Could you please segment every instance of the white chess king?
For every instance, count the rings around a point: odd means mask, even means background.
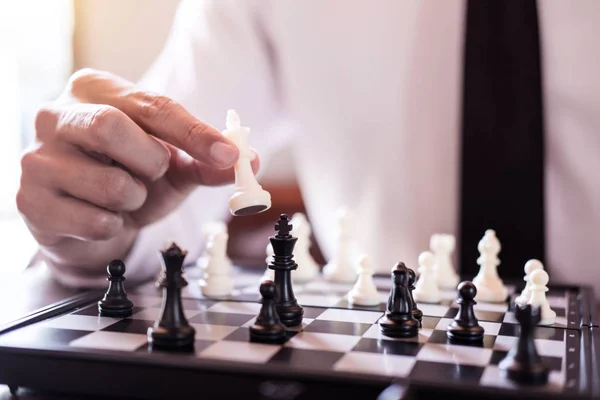
[[[255,156],[249,145],[248,140],[250,129],[242,126],[238,114],[233,110],[227,111],[226,130],[223,131],[223,135],[233,141],[239,149],[239,158],[234,167],[235,173],[235,191],[229,201],[229,206],[231,214],[237,216],[254,214],[268,210],[271,206],[271,197],[269,192],[265,191],[257,181],[251,166],[251,162]]]

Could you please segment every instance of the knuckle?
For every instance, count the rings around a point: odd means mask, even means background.
[[[43,141],[49,137],[49,133],[53,131],[56,125],[57,119],[55,111],[49,107],[40,107],[37,111],[34,118],[34,126],[35,136],[37,140]]]
[[[123,142],[125,134],[124,130],[123,117],[122,113],[116,108],[109,106],[103,106],[98,108],[91,114],[89,122],[89,129],[97,144],[104,148],[108,145],[112,146],[117,145]]]
[[[38,165],[40,162],[39,150],[31,150],[33,151],[28,151],[22,154],[20,161],[21,168],[21,172],[23,176],[27,177],[36,173]]]
[[[200,124],[195,124],[188,128],[185,133],[183,139],[183,143],[186,148],[197,148],[207,141],[205,139],[207,133],[209,129],[208,125]]]
[[[106,240],[111,238],[115,236],[120,228],[119,219],[117,216],[108,213],[102,212],[98,212],[90,218],[89,225],[88,224],[90,238],[97,240]]]
[[[125,205],[126,201],[129,196],[130,189],[131,187],[129,178],[123,174],[114,172],[106,175],[104,184],[102,185],[103,191],[104,202],[108,207],[119,208]]]
[[[30,207],[30,203],[29,198],[26,191],[22,188],[21,188],[17,191],[16,196],[16,198],[15,198],[17,210],[23,215],[28,215],[28,211]]]
[[[156,119],[165,120],[178,104],[175,101],[168,97],[159,94],[151,93],[145,93],[142,95],[141,108],[141,114],[143,118],[152,120]]]
[[[91,68],[82,68],[73,73],[69,78],[67,82],[67,91],[78,97],[79,94],[84,93],[86,87],[89,82],[97,76],[98,73],[99,72]]]

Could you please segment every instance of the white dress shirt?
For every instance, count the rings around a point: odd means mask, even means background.
[[[377,2],[305,0],[255,1],[216,0],[182,2],[178,12],[164,51],[140,84],[180,101],[190,112],[222,131],[227,109],[236,109],[244,125],[251,128],[250,141],[264,162],[285,145],[291,144],[298,178],[315,235],[327,259],[335,247],[335,211],[346,204],[355,214],[355,235],[361,251],[370,254],[376,271],[388,274],[394,263],[401,260],[414,269],[420,252],[428,249],[430,234],[440,232],[457,234],[462,55],[466,2],[462,0],[435,1],[381,0]],[[550,0],[539,3],[545,105],[547,234],[548,263],[551,283],[592,284],[600,294],[600,246],[597,239],[600,226],[600,50],[600,3],[595,0],[564,1]],[[127,260],[129,279],[144,278],[157,273],[159,249],[171,238],[189,251],[188,261],[198,257],[203,248],[202,224],[226,217],[231,186],[215,188],[201,187],[170,216],[144,229]],[[57,276],[69,285],[94,284]]]

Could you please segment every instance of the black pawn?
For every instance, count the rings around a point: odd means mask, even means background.
[[[287,215],[282,213],[275,227],[277,234],[268,238],[272,245],[274,254],[272,262],[268,267],[274,270],[274,281],[277,288],[277,304],[276,309],[282,323],[288,327],[298,326],[302,323],[304,311],[297,301],[293,289],[291,275],[292,271],[297,269],[298,265],[293,258],[293,252],[297,239],[290,234],[292,226]]]
[[[418,308],[416,301],[415,301],[413,296],[413,292],[415,288],[416,276],[415,271],[409,268],[408,270],[409,276],[408,282],[408,286],[410,297],[410,299],[412,303],[412,312],[414,317],[420,322],[422,321],[422,317],[423,315],[422,311]]]
[[[393,284],[387,304],[387,309],[385,315],[380,319],[379,323],[380,329],[383,335],[395,338],[404,338],[418,336],[419,323],[412,311],[412,304],[408,285],[409,279],[409,271],[403,262],[397,263],[392,271],[392,276]]]
[[[188,322],[185,316],[182,304],[181,293],[182,288],[188,284],[183,275],[183,262],[187,254],[187,252],[180,249],[177,245],[173,243],[168,248],[161,251],[162,272],[158,284],[162,289],[162,305],[159,317],[153,326],[148,329],[148,340],[151,347],[159,349],[178,350],[185,350],[193,348],[195,335],[195,329]]]
[[[277,288],[274,282],[270,280],[264,280],[260,286],[260,293],[262,297],[262,305],[255,322],[250,328],[250,335],[251,341],[266,343],[282,343],[285,339],[286,327],[282,324],[276,309],[276,304]]]
[[[473,342],[482,341],[484,336],[484,328],[480,326],[474,312],[474,306],[476,302],[474,299],[477,293],[477,288],[471,281],[463,281],[458,286],[458,297],[457,301],[459,308],[458,312],[452,323],[447,328],[447,335],[449,339],[458,341]]]
[[[119,260],[113,260],[108,264],[107,269],[109,276],[107,280],[109,284],[107,291],[102,299],[98,303],[99,316],[122,318],[130,316],[133,310],[133,303],[127,296],[124,286],[126,267],[123,261]]]
[[[525,385],[542,385],[546,384],[548,380],[549,370],[542,360],[537,351],[534,339],[534,331],[537,325],[541,320],[541,311],[539,307],[533,308],[530,304],[523,308],[515,307],[515,317],[520,325],[520,332],[516,343],[503,360],[499,363],[499,367],[508,378],[517,383]]]

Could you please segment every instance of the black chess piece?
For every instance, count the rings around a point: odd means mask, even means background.
[[[282,323],[288,327],[298,326],[302,323],[304,311],[296,300],[292,285],[291,273],[299,267],[293,258],[293,252],[297,239],[290,234],[292,226],[287,215],[282,213],[275,227],[277,234],[268,238],[272,245],[274,255],[272,261],[267,268],[274,269],[274,281],[277,288],[277,312]]]
[[[476,302],[474,299],[477,293],[477,288],[471,281],[464,281],[459,284],[457,289],[458,293],[458,297],[457,301],[459,308],[458,312],[453,321],[447,328],[447,337],[452,340],[467,342],[475,342],[482,341],[484,336],[484,328],[480,326],[474,312],[474,306]]]
[[[183,275],[183,262],[187,254],[173,242],[169,247],[161,251],[162,272],[157,284],[162,288],[163,300],[159,317],[153,326],[148,329],[148,336],[149,344],[154,348],[174,350],[180,349],[183,350],[193,348],[195,336],[195,329],[188,322],[184,314],[181,298],[181,290],[188,284]]]
[[[269,280],[264,280],[260,286],[260,293],[262,297],[262,305],[254,324],[250,328],[250,337],[251,341],[275,344],[276,343],[281,343],[285,340],[286,330],[285,325],[282,324],[276,309],[277,287],[273,281]]]
[[[422,321],[423,312],[419,309],[417,304],[413,296],[413,292],[415,288],[416,275],[413,269],[408,268],[409,277],[408,280],[408,287],[411,301],[412,305],[412,312],[414,317],[420,322]]]
[[[107,279],[109,286],[102,300],[98,301],[98,310],[100,316],[122,318],[130,316],[133,311],[133,302],[128,298],[124,286],[126,267],[122,260],[112,260],[107,267],[107,271],[109,275]]]
[[[523,308],[519,307],[515,307],[515,317],[520,325],[520,330],[518,338],[515,345],[509,352],[503,360],[499,363],[499,367],[503,372],[507,378],[519,384],[526,385],[543,385],[547,383],[549,374],[549,370],[538,353],[536,347],[534,339],[534,332],[537,325],[541,320],[541,311],[540,307],[532,308],[531,304]]]
[[[402,338],[413,337],[418,334],[419,324],[412,311],[412,304],[408,285],[409,279],[409,272],[404,263],[400,262],[393,267],[392,274],[393,285],[388,299],[386,312],[379,322],[380,329],[383,335],[396,338]]]

